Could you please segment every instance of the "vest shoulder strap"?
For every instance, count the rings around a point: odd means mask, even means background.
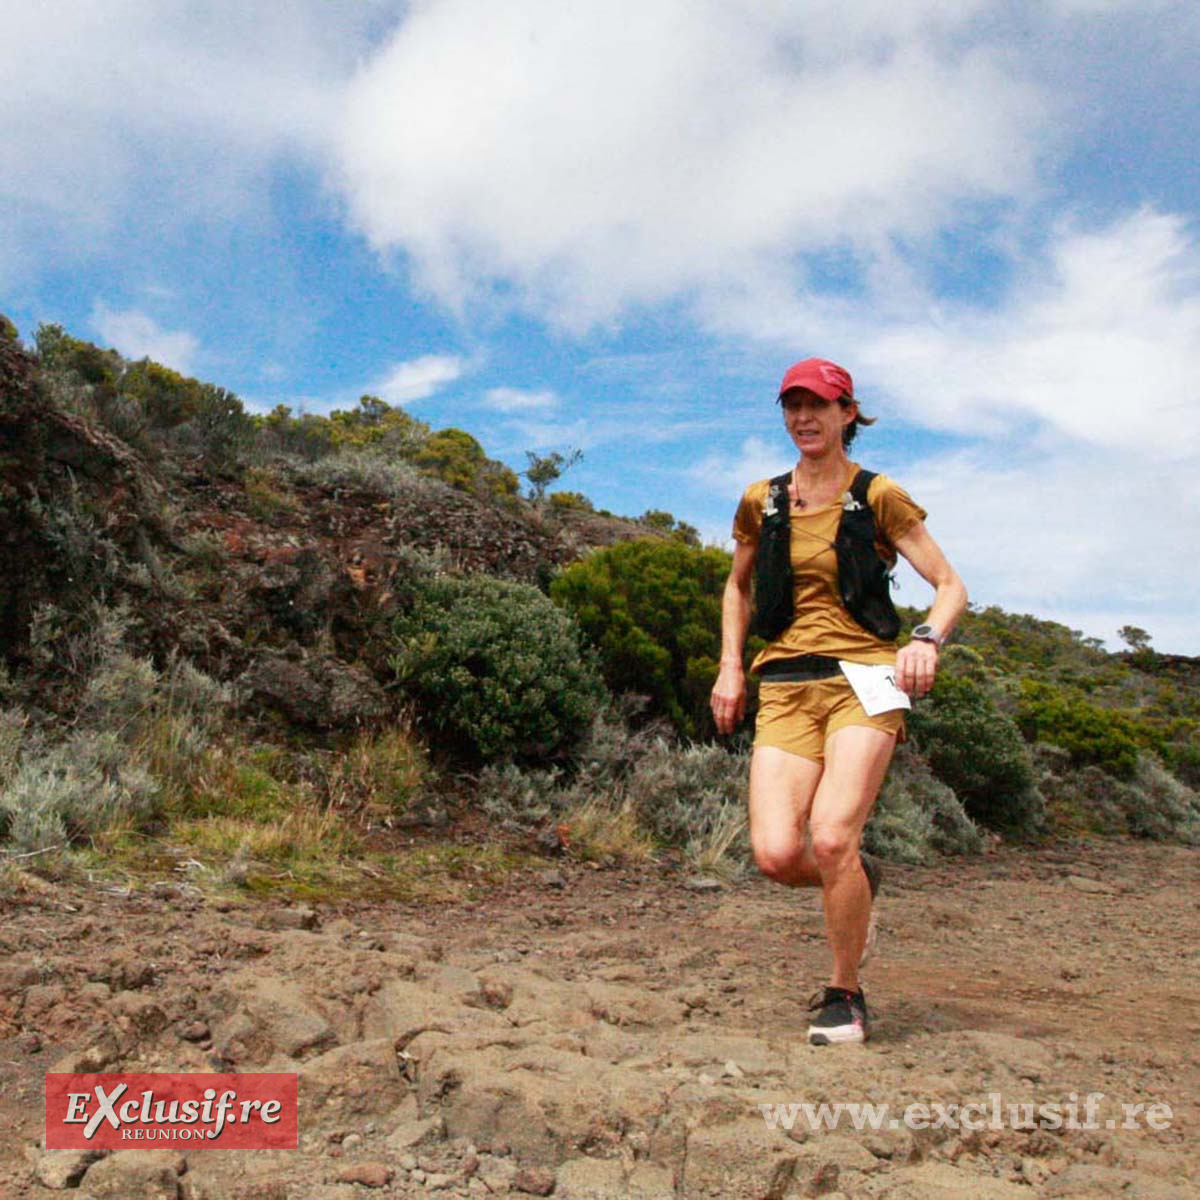
[[[878,473],[860,467],[849,489],[852,497],[859,503],[865,506],[869,504],[867,498],[870,485]]]
[[[771,513],[773,508],[778,515],[778,519],[784,523],[790,523],[790,502],[788,498],[788,491],[791,479],[791,471],[789,470],[769,480],[767,492],[764,503],[766,513]],[[781,498],[784,503],[772,505],[773,498],[777,503]]]
[[[867,498],[871,482],[876,478],[877,473],[860,467],[849,489],[851,497],[863,507],[859,510],[862,516],[856,523],[859,533],[868,534],[890,550],[889,570],[893,567],[896,553],[890,539],[881,527],[874,511]]]

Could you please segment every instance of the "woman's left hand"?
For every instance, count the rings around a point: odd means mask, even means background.
[[[898,686],[911,697],[921,697],[927,694],[933,686],[937,668],[939,655],[938,647],[930,641],[917,640],[907,644],[897,652],[896,669],[896,678]]]

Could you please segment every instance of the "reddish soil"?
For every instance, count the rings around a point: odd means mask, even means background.
[[[390,1117],[350,1104],[339,1118],[301,1106],[301,1150],[279,1159],[261,1151],[191,1153],[177,1194],[192,1197],[424,1195],[445,1165],[444,1196],[504,1194],[519,1181],[495,1165],[505,1156],[558,1175],[556,1196],[583,1196],[584,1159],[609,1159],[657,1165],[660,1194],[949,1196],[959,1175],[964,1194],[1008,1195],[982,1186],[1021,1188],[1027,1196],[1183,1196],[1200,1194],[1200,938],[1200,850],[1145,844],[1103,842],[997,853],[929,868],[888,866],[880,902],[882,945],[864,976],[875,1027],[866,1047],[814,1049],[803,1044],[808,994],[822,982],[826,959],[818,898],[747,878],[712,891],[693,891],[687,874],[643,869],[597,869],[563,860],[516,874],[483,901],[429,906],[317,902],[317,929],[280,928],[309,921],[278,901],[212,899],[162,880],[121,895],[100,885],[47,883],[6,900],[0,951],[0,1198],[49,1195],[36,1178],[46,1071],[90,1065],[82,1054],[95,1046],[104,1069],[256,1069],[269,1060],[278,1067],[282,1033],[271,1043],[222,1030],[244,976],[297,984],[331,1020],[329,1041],[291,1052],[300,1071],[321,1052],[397,1027],[373,1016],[394,974],[438,993],[478,985],[488,1000],[449,1001],[432,1050],[410,1031],[399,1037],[408,1117],[445,1119],[424,1143],[435,1164],[381,1142]],[[826,1135],[813,1135],[783,1173],[721,1185],[695,1154],[690,1165],[653,1141],[666,1118],[621,1118],[607,1143],[579,1141],[567,1118],[547,1119],[555,1153],[509,1147],[422,1082],[457,1036],[461,1082],[466,1016],[518,1014],[525,1002],[532,1017],[510,1016],[526,1049],[574,1047],[642,1081],[652,1066],[752,1113],[755,1097],[949,1103],[1001,1089],[1007,1103],[1103,1092],[1110,1103],[1169,1103],[1171,1128],[1073,1134],[907,1134],[900,1148],[841,1128],[823,1167],[812,1157]],[[620,995],[631,1010],[546,1008],[547,996],[594,985]],[[717,1061],[737,1037],[750,1048],[732,1073],[669,1052],[672,1045],[712,1043]],[[338,1176],[357,1157],[388,1179],[381,1189]],[[475,1151],[494,1168],[490,1185],[470,1159]],[[519,1000],[530,979],[542,999]]]

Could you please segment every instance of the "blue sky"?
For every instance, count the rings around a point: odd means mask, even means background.
[[[976,600],[1059,620],[1112,643],[1121,624],[1143,625],[1161,650],[1200,654],[1194,590],[1200,539],[1200,7],[1191,0],[905,0],[643,0],[634,7],[610,0],[429,0],[356,4],[62,0],[34,6],[4,3],[0,67],[0,305],[28,339],[41,321],[233,388],[250,406],[329,411],[373,391],[437,426],[458,425],[519,470],[526,452],[582,447],[585,458],[561,483],[620,513],[665,507],[723,544],[741,488],[793,461],[772,397],[788,363],[815,353],[845,363],[877,425],[862,435],[855,457],[906,484]],[[928,592],[909,574],[902,597],[919,605]]]

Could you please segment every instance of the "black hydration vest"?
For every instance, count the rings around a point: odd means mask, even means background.
[[[859,469],[847,493],[834,545],[837,561],[839,590],[843,604],[855,621],[870,633],[888,642],[898,637],[901,621],[890,596],[891,567],[881,559],[875,545],[875,519],[866,495],[875,472]],[[770,480],[755,563],[755,610],[749,631],[771,642],[780,636],[794,620],[794,582],[790,551],[790,471]]]

